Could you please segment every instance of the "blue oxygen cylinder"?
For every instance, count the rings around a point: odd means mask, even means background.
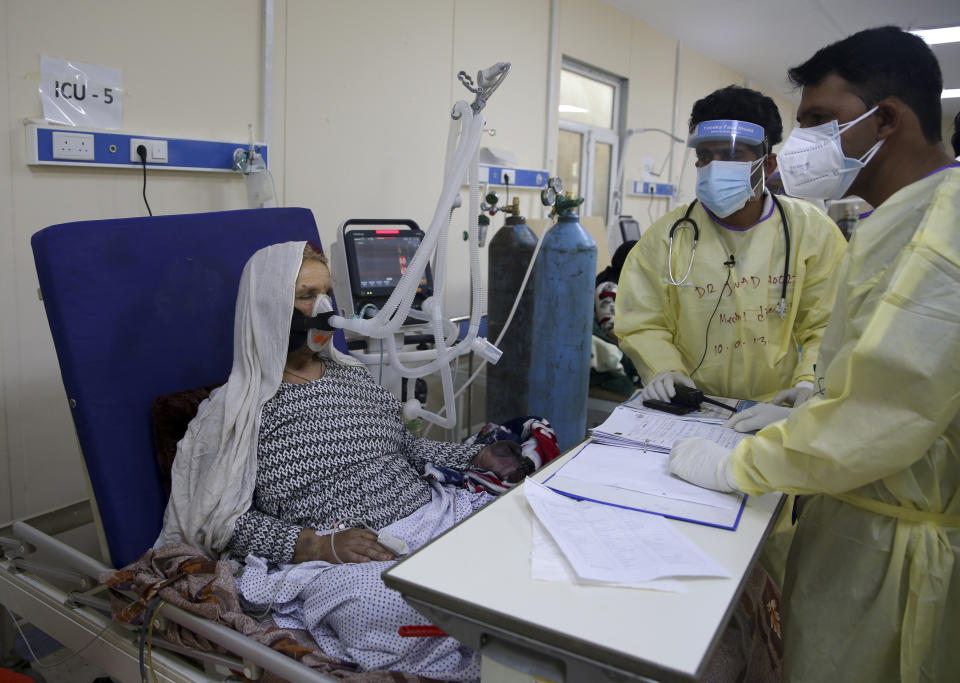
[[[534,277],[531,273],[509,328],[499,347],[502,353],[499,363],[487,365],[486,410],[487,421],[500,424],[508,420],[530,414],[528,405],[530,390],[528,371],[531,363]],[[488,272],[487,337],[492,343],[500,335],[518,292],[538,239],[521,215],[507,216],[504,226],[491,239],[488,249]]]
[[[571,448],[585,437],[586,429],[594,292],[597,256],[597,244],[580,223],[576,213],[571,209],[563,212],[554,226],[544,235],[533,274],[535,296],[530,364],[528,375],[530,390],[529,413],[546,418],[554,428],[561,452]]]

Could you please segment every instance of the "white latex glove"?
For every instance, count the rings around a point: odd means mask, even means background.
[[[793,388],[781,391],[772,398],[771,403],[776,405],[781,404],[791,405],[795,408],[810,398],[814,392],[814,386],[812,382],[800,381]]]
[[[736,490],[736,484],[733,478],[730,460],[730,450],[712,441],[699,437],[687,437],[675,441],[670,452],[669,469],[672,474],[701,487],[724,492],[732,492]]]
[[[667,402],[676,395],[675,383],[691,388],[695,389],[696,386],[692,379],[682,373],[675,371],[665,371],[654,376],[644,387],[641,395],[642,399],[655,399]]]
[[[735,414],[722,425],[740,432],[749,432],[758,430],[773,422],[787,418],[794,408],[787,406],[774,405],[770,403],[759,403]]]

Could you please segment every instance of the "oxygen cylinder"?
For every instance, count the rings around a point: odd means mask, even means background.
[[[577,215],[572,208],[561,213],[556,224],[544,235],[533,274],[535,298],[530,363],[528,375],[530,388],[529,413],[546,418],[554,428],[561,451],[571,448],[585,437],[586,430],[594,291],[597,255],[597,244],[579,222]]]
[[[487,365],[486,420],[500,424],[512,418],[528,415],[529,385],[528,371],[531,358],[534,278],[531,274],[505,337],[499,346],[503,354],[498,363]],[[504,226],[491,239],[488,249],[488,273],[487,338],[494,342],[500,335],[518,292],[538,239],[521,215],[507,216]]]

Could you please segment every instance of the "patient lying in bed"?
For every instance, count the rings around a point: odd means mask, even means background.
[[[229,381],[202,404],[178,448],[173,467],[171,496],[158,545],[182,540],[215,555],[228,552],[248,562],[237,587],[252,606],[272,609],[279,626],[309,629],[327,653],[369,669],[385,668],[448,680],[468,680],[480,676],[476,656],[451,638],[400,638],[399,626],[426,624],[425,620],[383,584],[379,575],[395,554],[377,542],[377,532],[386,530],[415,550],[489,501],[488,494],[440,486],[421,478],[427,462],[458,470],[474,467],[491,471],[504,481],[518,481],[534,467],[513,441],[498,441],[485,447],[436,442],[415,438],[404,428],[397,400],[373,381],[365,367],[334,349],[329,339],[315,352],[290,332],[292,310],[311,316],[318,297],[330,294],[330,274],[324,258],[303,242],[274,245],[255,253],[246,266],[238,295],[234,337],[234,362]]]

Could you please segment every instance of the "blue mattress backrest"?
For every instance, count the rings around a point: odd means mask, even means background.
[[[114,565],[118,568],[134,560],[152,545],[161,527],[166,500],[152,445],[151,406],[156,396],[225,382],[231,367],[235,300],[243,265],[255,251],[270,244],[294,240],[320,241],[312,212],[302,208],[277,208],[81,222],[53,225],[34,234],[32,243],[41,291],[78,437]],[[337,331],[336,346],[345,349],[342,332]]]

